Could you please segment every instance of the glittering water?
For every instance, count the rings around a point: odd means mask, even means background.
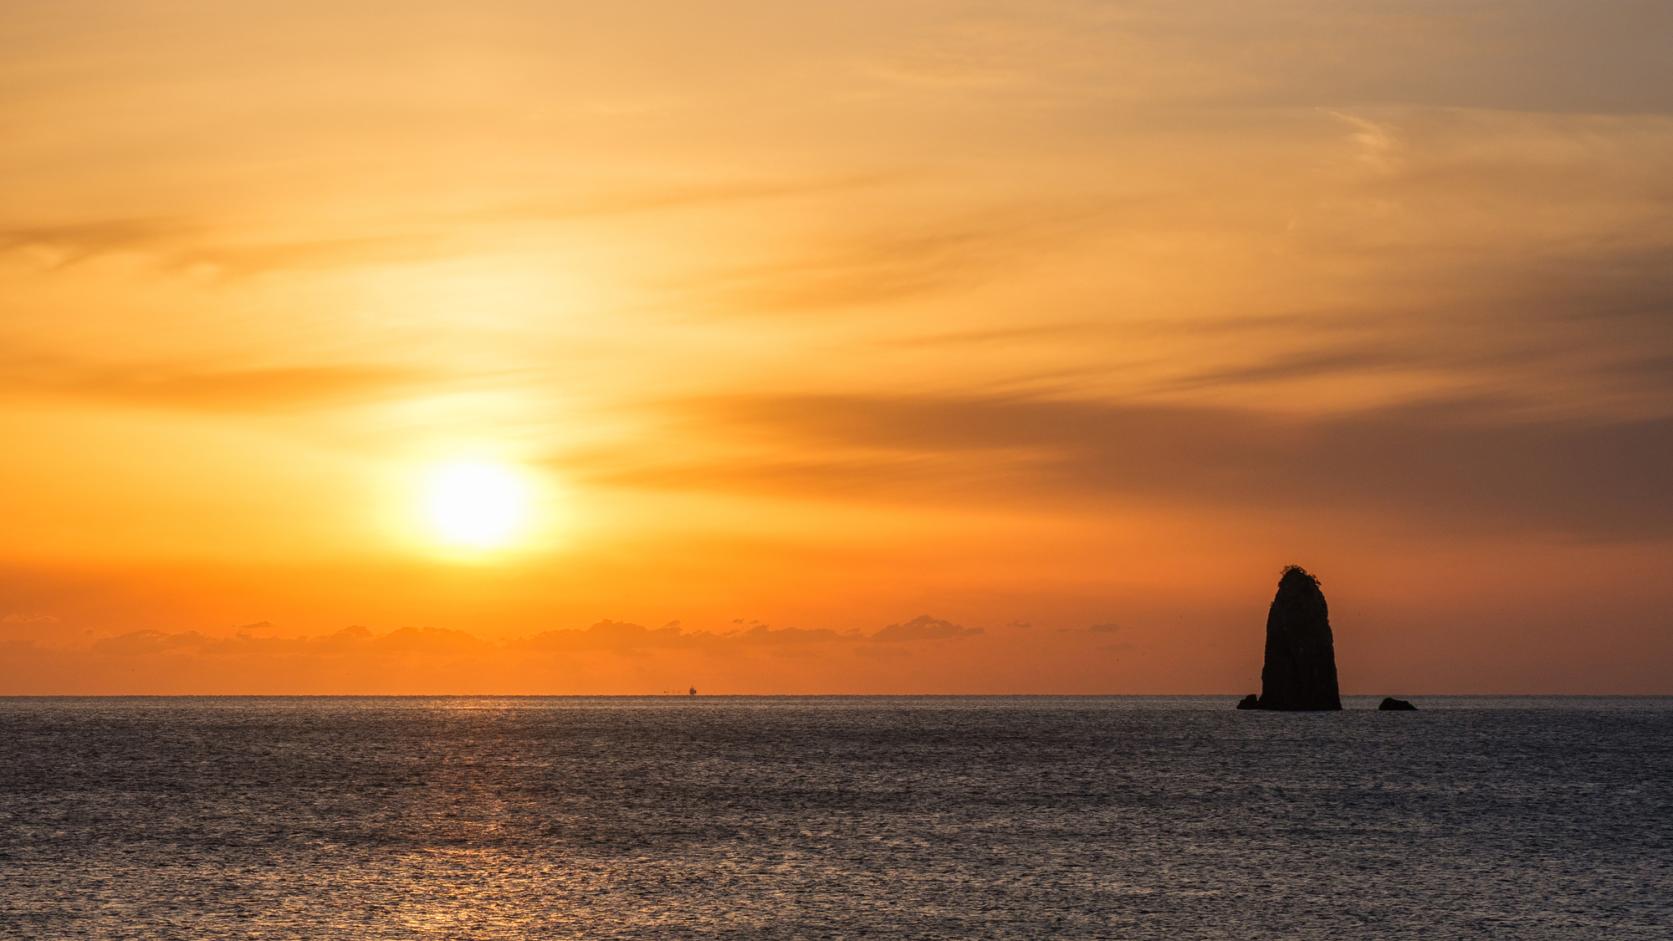
[[[1673,938],[1673,700],[1421,700],[1418,714],[1376,713],[1361,699],[1340,715],[1236,713],[1229,699],[232,699],[0,700],[0,938],[43,938],[1092,937]]]

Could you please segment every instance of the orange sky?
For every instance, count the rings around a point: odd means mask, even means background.
[[[1243,693],[1257,689],[1265,608],[1283,564],[1302,562],[1324,579],[1347,693],[1673,691],[1673,58],[1665,55],[1673,14],[1664,3],[1090,3],[322,3],[24,1],[0,24],[0,694],[174,692],[827,692]],[[507,470],[528,488],[515,539],[482,552],[447,544],[425,521],[426,475],[461,459]]]

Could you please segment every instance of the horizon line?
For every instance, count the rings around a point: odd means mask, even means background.
[[[695,695],[683,692],[650,693],[473,693],[0,693],[0,700],[99,699],[664,699],[688,701],[698,699],[1168,699],[1240,699],[1243,693],[946,693],[924,692],[844,693],[699,693]],[[1579,693],[1539,692],[1496,693],[1492,692],[1455,693],[1404,693],[1408,697],[1442,699],[1673,699],[1673,692]],[[1344,693],[1343,699],[1376,699],[1394,695],[1379,693]]]

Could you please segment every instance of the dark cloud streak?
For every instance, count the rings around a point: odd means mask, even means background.
[[[841,492],[889,501],[967,497],[974,488],[995,499],[1041,503],[1072,503],[1089,500],[1151,500],[1268,512],[1368,512],[1445,533],[1536,530],[1592,541],[1673,537],[1673,502],[1666,499],[1665,482],[1673,477],[1673,417],[1626,420],[1539,417],[1492,398],[1453,398],[1322,415],[1279,415],[1227,407],[987,396],[753,396],[693,401],[686,408],[718,429],[771,433],[811,453],[865,452],[873,457],[805,462],[774,474],[780,492],[815,500]],[[623,470],[615,480],[639,486],[755,491],[765,480],[761,468],[743,462]]]
[[[0,394],[92,400],[137,408],[155,408],[206,413],[261,414],[360,404],[477,381],[486,377],[465,377],[427,369],[371,363],[306,364],[270,366],[240,366],[198,362],[122,364],[101,365],[42,357],[17,357],[0,363]]]

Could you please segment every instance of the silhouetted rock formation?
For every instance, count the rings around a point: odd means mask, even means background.
[[[1391,697],[1385,697],[1378,706],[1379,711],[1416,711],[1417,707],[1409,701],[1404,700]]]
[[[1291,565],[1283,571],[1268,617],[1261,693],[1258,698],[1246,697],[1237,708],[1290,711],[1341,709],[1332,635],[1326,603],[1317,579],[1299,566]]]
[[[1236,708],[1240,710],[1255,709],[1260,708],[1258,697],[1254,694],[1248,694],[1238,703]]]

